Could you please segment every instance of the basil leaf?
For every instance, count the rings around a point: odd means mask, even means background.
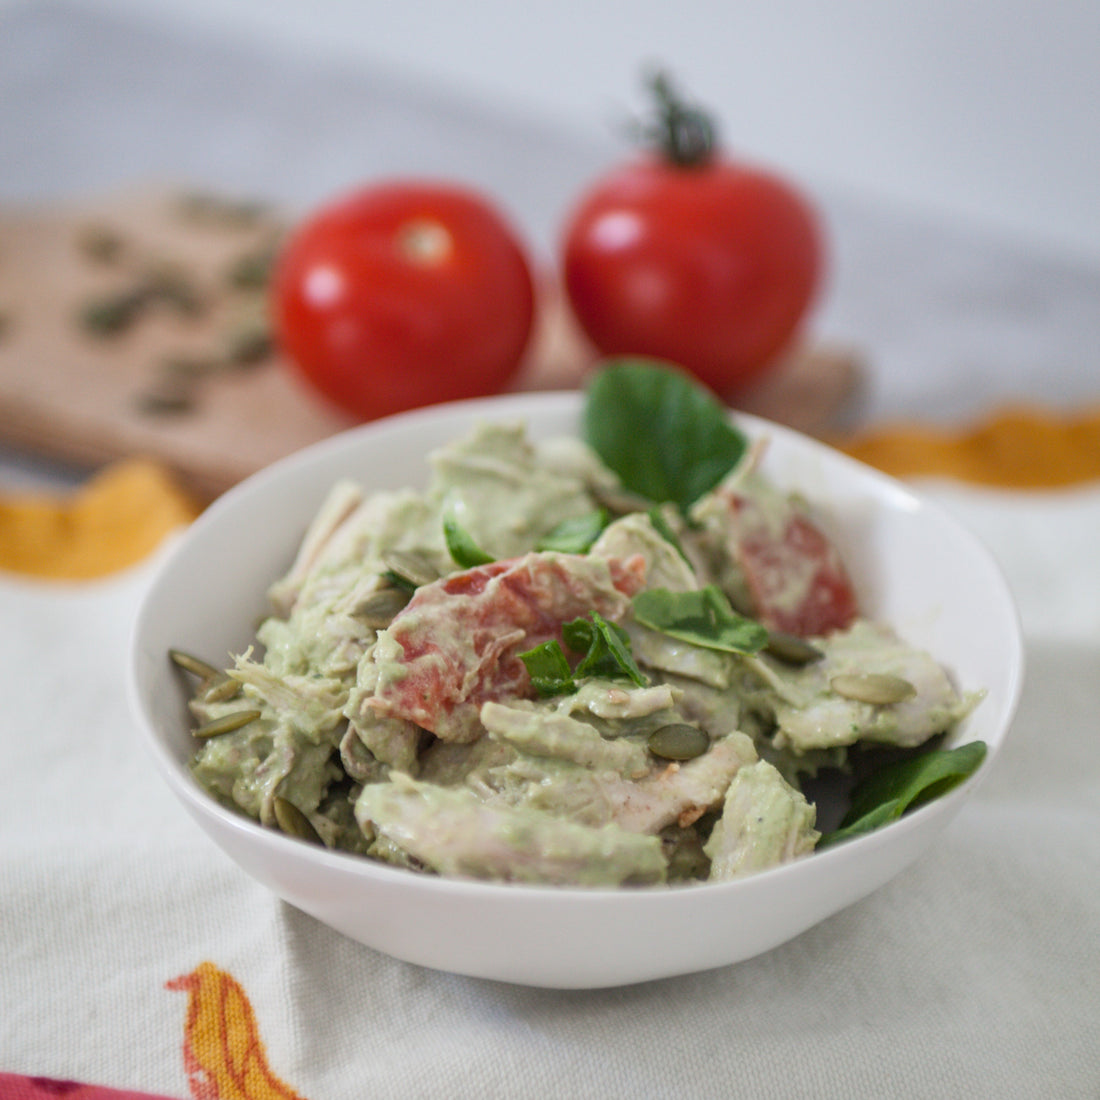
[[[455,562],[462,568],[470,568],[491,563],[495,560],[477,545],[470,534],[458,521],[452,511],[446,511],[443,516],[444,535],[448,551]]]
[[[559,642],[555,639],[548,641],[518,655],[527,668],[533,687],[541,696],[550,696],[575,692],[577,688],[573,678],[569,663]]]
[[[876,807],[846,826],[842,825],[833,831],[822,835],[816,846],[816,850],[871,831],[891,822],[900,816],[903,810],[898,799],[891,799]]]
[[[536,546],[536,550],[578,554],[586,553],[608,524],[609,512],[603,508],[563,521],[555,526]]]
[[[977,770],[988,750],[983,741],[975,741],[950,750],[934,749],[888,766],[873,774],[859,784],[853,793],[851,805],[837,830],[824,835],[818,843],[817,848],[871,831],[901,816],[904,812],[942,795],[962,782]]]
[[[688,558],[679,540],[658,505],[654,505],[647,511],[647,515],[655,530],[675,549],[687,565],[695,572],[695,567]]]
[[[596,373],[588,387],[583,419],[583,437],[628,490],[656,502],[673,501],[683,510],[712,488],[738,463],[748,445],[745,436],[731,423],[726,409],[711,393],[680,370],[654,360],[626,359],[611,361]]]
[[[676,592],[663,588],[655,588],[640,592],[632,599],[635,618],[644,625],[675,638],[709,649],[746,654],[758,652],[768,642],[768,632],[761,624],[734,611],[725,595],[717,586],[708,585],[699,590]]]
[[[598,612],[592,611],[591,620],[579,619],[563,625],[563,636],[568,646],[576,652],[587,652],[575,670],[576,678],[597,677],[612,679],[627,678],[639,686],[646,686],[647,680],[638,667],[631,652],[628,637],[621,627],[604,619]]]

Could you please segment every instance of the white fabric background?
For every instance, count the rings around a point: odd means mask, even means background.
[[[934,485],[928,490],[969,524],[999,557],[1018,598],[1027,637],[1028,672],[1019,717],[991,775],[932,851],[876,894],[772,952],[726,970],[594,993],[539,991],[430,972],[362,948],[277,900],[238,871],[177,808],[147,758],[124,698],[124,662],[130,621],[155,562],[105,582],[76,586],[0,581],[0,668],[4,668],[0,821],[0,1069],[188,1095],[181,1054],[186,997],[163,984],[207,959],[237,977],[250,997],[274,1072],[309,1100],[373,1097],[913,1097],[1088,1098],[1100,1096],[1100,750],[1100,598],[1095,578],[1100,489],[1030,496]]]

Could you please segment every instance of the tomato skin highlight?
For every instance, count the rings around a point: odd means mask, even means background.
[[[395,181],[362,188],[325,205],[292,232],[278,259],[272,282],[273,321],[279,345],[309,384],[342,409],[360,419],[371,419],[423,405],[495,393],[506,387],[518,369],[530,337],[534,319],[535,293],[530,267],[522,245],[498,212],[478,194],[449,184]]]
[[[716,158],[681,167],[655,154],[626,164],[593,184],[568,221],[562,247],[564,283],[573,313],[592,343],[604,355],[635,354],[667,360],[682,366],[720,395],[735,393],[762,374],[793,340],[816,294],[823,274],[823,242],[815,212],[793,188],[770,173]]]

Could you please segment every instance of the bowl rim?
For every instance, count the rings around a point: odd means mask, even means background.
[[[666,887],[581,886],[491,881],[454,876],[416,874],[352,853],[309,844],[284,835],[219,803],[192,778],[183,759],[171,748],[148,707],[141,688],[140,641],[152,612],[155,595],[193,542],[241,499],[280,479],[290,470],[304,471],[327,464],[331,457],[359,446],[362,439],[458,419],[474,423],[484,414],[499,419],[521,419],[525,410],[579,415],[583,393],[579,389],[500,394],[427,406],[347,428],[268,464],[219,495],[163,552],[132,622],[128,650],[126,686],[131,712],[138,717],[142,741],[164,780],[196,820],[213,819],[224,829],[287,859],[301,860],[352,879],[404,887],[433,896],[465,896],[514,902],[534,898],[553,904],[588,905],[635,904],[643,896],[652,905],[677,905],[693,897],[735,895],[803,872],[808,859],[823,869],[869,854],[926,827],[930,819],[942,817],[945,826],[984,781],[1002,749],[1018,707],[1025,671],[1023,636],[1018,607],[999,562],[979,537],[942,505],[911,486],[797,430],[748,413],[730,409],[731,420],[748,431],[788,440],[876,487],[877,494],[932,516],[964,541],[981,562],[1011,623],[1005,644],[1006,671],[1003,701],[991,725],[999,732],[976,771],[961,784],[885,826],[800,858],[729,881],[676,884]]]

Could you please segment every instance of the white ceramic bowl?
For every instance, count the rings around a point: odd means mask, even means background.
[[[492,884],[419,875],[296,841],[222,808],[195,783],[185,765],[194,748],[185,708],[184,687],[166,652],[173,646],[216,661],[245,647],[265,604],[265,589],[287,569],[305,528],[333,481],[350,474],[372,489],[424,484],[427,452],[484,419],[524,419],[534,437],[576,432],[583,400],[575,392],[500,397],[429,408],[351,430],[273,465],[226,493],[201,516],[167,555],[144,600],[133,633],[130,678],[131,701],[159,770],[201,828],[245,870],[283,899],[357,941],[401,959],[446,971],[543,987],[576,988],[619,985],[733,964],[777,946],[875,890],[931,846],[987,773],[1007,732],[1021,686],[1022,649],[1017,615],[1004,579],[987,551],[950,517],[909,489],[799,434],[746,416],[736,419],[750,435],[771,437],[764,466],[779,483],[799,488],[828,513],[828,526],[850,565],[866,612],[892,624],[907,640],[925,647],[951,669],[962,689],[985,688],[985,699],[954,737],[955,744],[982,738],[990,752],[972,780],[880,831],[740,881],[670,889],[591,889]]]

